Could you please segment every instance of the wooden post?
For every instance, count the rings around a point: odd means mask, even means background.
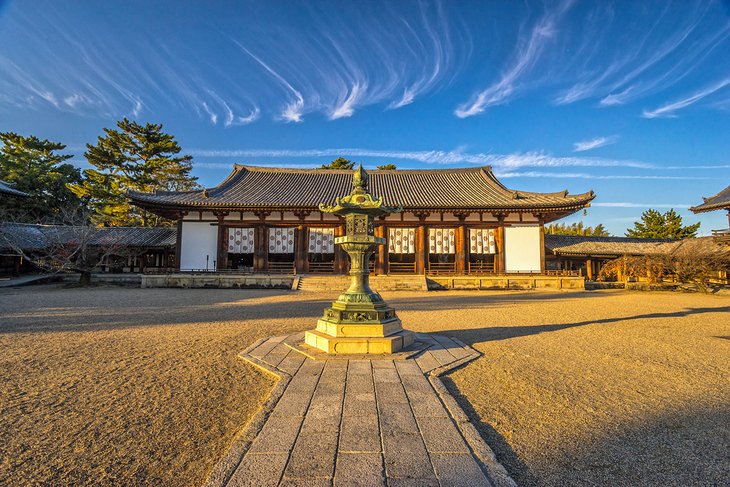
[[[302,222],[296,227],[295,244],[295,270],[297,274],[305,273],[308,271],[307,266],[308,249],[307,240],[307,228]]]
[[[470,212],[458,212],[453,214],[459,219],[459,225],[456,232],[456,253],[455,258],[456,268],[456,272],[460,274],[466,274],[468,269],[469,251],[469,247],[465,219],[469,216]]]
[[[541,217],[540,222],[540,270],[541,274],[546,274],[546,258],[545,253],[544,230],[544,223]]]
[[[254,272],[266,272],[268,265],[268,234],[266,225],[262,223],[258,223],[255,228],[254,257]]]
[[[177,220],[177,233],[176,237],[175,258],[175,270],[180,272],[181,268],[181,260],[183,221],[183,217],[184,216],[180,215]]]
[[[415,250],[416,264],[416,274],[425,274],[428,270],[428,247],[426,242],[428,233],[427,228],[422,223],[416,228],[416,246]]]
[[[592,259],[588,258],[586,261],[586,271],[587,279],[591,281],[593,280],[593,264]]]
[[[388,245],[387,241],[386,228],[384,224],[380,224],[375,226],[374,231],[374,235],[377,237],[386,238],[386,244],[378,246],[376,255],[375,268],[375,275],[382,275],[387,274],[387,257]]]
[[[218,239],[216,263],[216,270],[222,270],[227,269],[227,254],[228,244],[226,228],[224,224],[225,213],[217,213],[218,225],[218,232],[217,237]]]
[[[496,238],[497,255],[495,257],[495,273],[502,274],[506,272],[505,263],[505,231],[504,226],[497,227]]]
[[[349,262],[347,254],[340,245],[335,244],[334,249],[334,273],[339,274],[343,274],[347,272]],[[345,236],[346,232],[344,224],[339,224],[335,229],[335,237]]]

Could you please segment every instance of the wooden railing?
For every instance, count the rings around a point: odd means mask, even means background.
[[[555,276],[576,277],[580,277],[583,273],[579,270],[546,270],[544,275],[551,276]]]
[[[432,262],[428,262],[428,274],[435,275],[444,275],[455,274],[457,273],[456,266],[455,262],[438,263]]]
[[[308,271],[311,273],[334,273],[334,262],[332,261],[330,262],[309,262],[308,267]]]
[[[468,274],[493,274],[495,271],[495,266],[493,261],[479,261],[475,262],[468,262]]]
[[[295,267],[294,262],[276,262],[268,261],[268,274],[295,274]]]
[[[713,239],[717,242],[726,243],[730,243],[730,229],[724,229],[720,230],[712,230],[712,235]]]
[[[416,262],[411,263],[391,262],[388,270],[390,274],[415,274],[416,270]]]

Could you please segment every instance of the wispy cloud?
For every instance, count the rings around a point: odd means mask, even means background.
[[[684,98],[664,105],[653,110],[645,110],[642,115],[646,118],[650,118],[667,117],[667,118],[676,117],[675,111],[685,108],[722,89],[730,84],[730,78],[726,78],[688,96]]]
[[[673,208],[686,209],[692,206],[692,205],[681,203],[645,203],[623,202],[595,202],[590,205],[596,207],[625,208],[646,208],[669,209]]]
[[[588,140],[574,143],[574,152],[581,152],[590,150],[598,148],[615,143],[618,139],[618,136],[612,136],[598,137]]]
[[[710,177],[696,177],[653,175],[628,175],[622,174],[600,175],[585,173],[555,172],[549,172],[531,171],[523,172],[495,171],[495,175],[502,178],[548,178],[571,179],[611,180],[679,180],[713,180],[716,178]]]
[[[498,81],[475,95],[471,100],[458,106],[454,113],[458,118],[465,118],[477,115],[485,111],[487,107],[503,104],[510,100],[515,91],[519,88],[519,80],[534,67],[540,56],[546,48],[546,44],[554,37],[557,22],[573,2],[564,2],[557,8],[548,10],[529,31],[529,34],[518,39],[518,47],[510,65]]]
[[[232,150],[196,149],[189,152],[196,157],[263,158],[304,158],[327,157],[368,157],[386,160],[409,160],[427,164],[446,165],[463,164],[488,165],[501,168],[541,167],[548,168],[573,167],[620,167],[646,169],[657,168],[652,164],[638,161],[582,157],[559,157],[537,152],[504,154],[470,153],[458,150],[450,151],[433,150],[425,151],[412,151],[384,150],[361,148],[328,148],[326,149],[236,149]]]

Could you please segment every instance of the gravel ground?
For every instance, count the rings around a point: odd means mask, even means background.
[[[730,477],[730,296],[604,291],[586,293],[491,292],[385,293],[408,328],[418,331],[436,331],[459,338],[483,352],[484,356],[450,375],[447,383],[520,485],[721,485]],[[199,485],[242,427],[262,403],[273,382],[235,357],[257,338],[312,328],[324,305],[335,296],[281,291],[136,289],[109,287],[71,289],[58,286],[40,286],[0,291],[0,485],[41,484],[68,485],[140,484]]]

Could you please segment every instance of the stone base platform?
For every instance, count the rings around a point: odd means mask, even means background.
[[[479,357],[479,353],[456,339],[430,334],[416,334],[417,349],[395,356],[371,356],[314,360],[300,351],[303,333],[259,340],[240,355],[245,360],[280,379],[269,399],[244,429],[224,458],[209,476],[206,486],[333,486],[382,486],[391,485],[516,487],[514,483],[437,376]]]

